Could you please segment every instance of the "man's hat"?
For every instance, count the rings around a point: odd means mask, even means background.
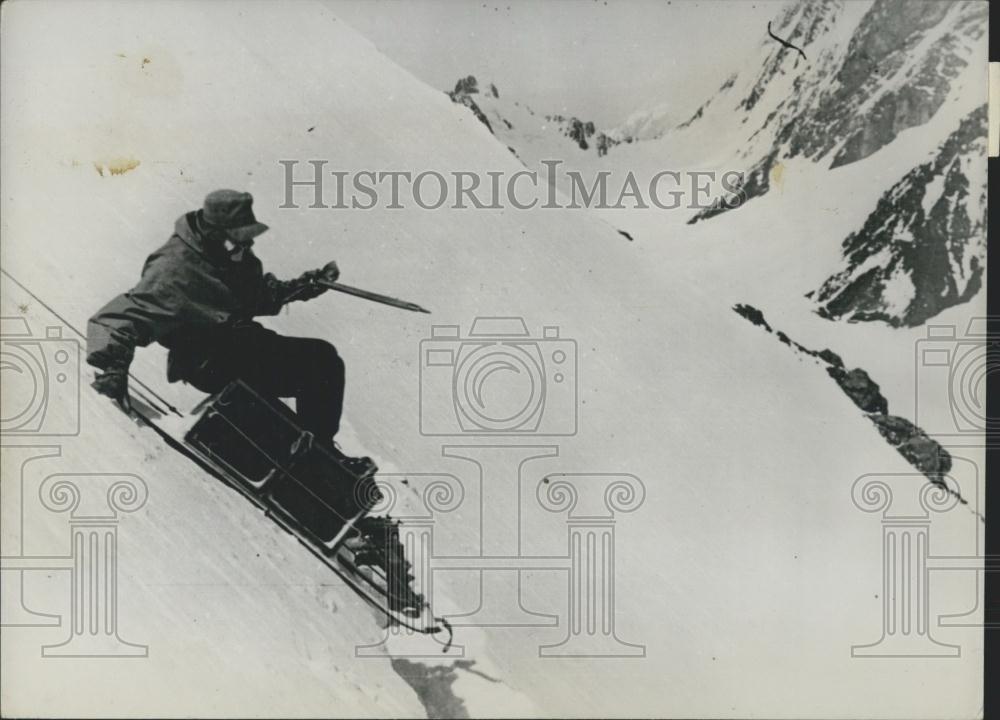
[[[257,221],[252,210],[253,197],[248,193],[226,189],[222,189],[211,192],[207,195],[201,212],[203,220],[212,226],[225,230],[236,239],[249,240],[268,230],[268,226]]]

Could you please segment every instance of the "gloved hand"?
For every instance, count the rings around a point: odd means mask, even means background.
[[[131,414],[132,410],[128,390],[128,368],[115,367],[106,369],[98,374],[91,385],[97,392],[110,398],[127,414]]]
[[[305,273],[291,282],[291,289],[289,297],[287,301],[303,301],[312,299],[324,293],[328,289],[315,281],[320,277],[320,270],[313,270]]]
[[[335,282],[341,273],[335,261],[332,261],[320,269],[308,271],[292,282],[293,288],[289,300],[309,300],[322,294],[329,289],[317,281]]]
[[[340,275],[340,270],[335,260],[328,263],[321,269],[317,271],[324,280],[328,282],[336,282]]]

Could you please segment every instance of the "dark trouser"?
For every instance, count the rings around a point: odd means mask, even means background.
[[[219,337],[200,358],[196,349],[187,349],[185,363],[189,369],[182,372],[180,377],[203,392],[216,393],[235,379],[241,379],[260,393],[275,397],[295,399],[296,411],[303,426],[320,438],[331,439],[338,431],[342,411],[345,381],[345,365],[333,345],[320,339],[285,337],[255,324],[238,329]]]

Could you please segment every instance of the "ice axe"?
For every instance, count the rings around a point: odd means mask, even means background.
[[[320,285],[329,289],[348,294],[376,302],[415,312],[430,314],[430,311],[414,303],[350,286],[328,279],[329,276],[336,277],[340,274],[335,263],[328,263],[321,271],[315,282]]]

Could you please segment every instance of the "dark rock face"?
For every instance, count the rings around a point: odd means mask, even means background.
[[[917,434],[918,430],[911,422],[901,417],[883,414],[873,421],[880,433],[888,442],[894,446],[900,445],[913,435]]]
[[[465,106],[495,135],[498,129],[505,142],[518,139],[504,133],[504,127],[509,131],[514,129],[514,125],[503,115],[510,113],[503,111],[503,106],[494,102],[501,97],[495,84],[491,84],[481,93],[476,76],[470,75],[458,80],[453,90],[446,92],[452,101]],[[600,157],[606,155],[611,148],[623,142],[632,142],[632,138],[613,136],[599,130],[594,122],[582,120],[573,116],[567,117],[559,114],[543,116],[545,121],[555,126],[554,131],[568,138],[581,150],[587,151],[594,147]],[[530,115],[535,115],[534,111],[525,104],[523,109]],[[494,119],[492,124],[483,107],[491,112]],[[513,101],[513,107],[521,107],[520,103]],[[510,151],[517,155],[516,148]],[[479,95],[479,102],[473,97]]]
[[[447,93],[453,102],[464,105],[469,108],[477,119],[487,127],[491,134],[495,134],[489,120],[471,96],[479,93],[477,80],[474,76],[470,75],[459,80],[453,90]],[[491,85],[493,92],[496,92],[495,86]]]
[[[867,157],[894,139],[903,130],[925,123],[942,105],[953,81],[966,63],[959,51],[961,38],[949,33],[934,41],[932,47],[917,57],[917,63],[904,84],[894,90],[883,89],[883,79],[900,73],[913,58],[918,46],[953,8],[951,3],[926,3],[903,0],[877,0],[862,21],[850,42],[843,63],[835,77],[837,89],[825,95],[815,113],[804,118],[799,130],[793,133],[791,149],[793,155],[824,156],[845,137],[846,142],[833,159],[831,167],[837,167]],[[973,24],[976,17],[985,22],[985,7],[980,6],[981,13],[971,6],[965,19],[956,24],[959,35],[980,36],[982,29]],[[874,105],[866,107],[864,101],[876,98]]]
[[[904,418],[888,414],[888,402],[880,391],[879,387],[863,369],[857,368],[847,371],[839,355],[828,349],[817,351],[805,347],[792,340],[783,332],[773,330],[760,310],[745,304],[737,304],[733,310],[752,323],[777,336],[780,341],[798,351],[817,359],[845,393],[873,424],[882,437],[892,446],[914,467],[934,483],[944,485],[944,476],[951,470],[952,462],[950,454],[922,430]]]
[[[839,355],[828,349],[824,349],[817,354],[818,357],[828,363],[828,364],[837,368],[843,368],[844,366],[843,362]]]
[[[786,9],[774,22],[774,32],[810,53],[808,63],[795,51],[776,43],[741,98],[736,98],[733,111],[716,101],[734,85],[729,81],[680,128],[697,121],[708,111],[745,113],[744,123],[766,97],[771,111],[764,122],[748,137],[746,200],[768,193],[768,173],[776,161],[798,156],[829,163],[831,169],[866,158],[894,140],[902,131],[925,123],[942,107],[960,73],[968,66],[973,47],[983,36],[987,26],[988,4],[979,2],[915,2],[911,0],[875,0],[845,45],[812,54],[809,45],[845,21],[845,0],[802,0]],[[720,206],[701,211],[695,219],[706,219],[733,207]],[[790,93],[781,78],[794,73]]]
[[[935,441],[916,428],[916,432],[897,447],[897,451],[901,454],[917,469],[930,479],[937,482],[944,482],[944,478],[951,469],[952,463],[950,454]]]
[[[608,150],[621,142],[607,135],[603,132],[599,132],[596,138],[596,145],[598,156],[607,156]],[[631,142],[630,138],[625,141],[627,142]]]
[[[786,9],[774,24],[776,34],[788,40],[797,47],[807,47],[821,35],[833,28],[842,14],[844,5],[843,0],[812,0],[808,2],[801,2]],[[742,110],[749,111],[755,107],[774,80],[785,72],[786,60],[792,60],[791,68],[796,69],[806,62],[795,50],[776,43],[773,51],[756,76],[756,80],[748,93],[738,105]],[[735,77],[729,80],[720,90],[726,89],[735,83]]]
[[[678,125],[678,129],[683,129],[688,127],[698,120],[702,118],[704,114],[704,111],[706,106],[702,104],[689,119],[685,121]]]
[[[763,313],[758,309],[752,306],[745,304],[738,304],[732,309],[740,315],[755,325],[765,328],[769,332],[774,332],[764,317]]]
[[[477,79],[472,74],[464,78],[460,78],[457,82],[455,87],[451,94],[453,95],[476,94],[479,92]]]
[[[494,134],[493,129],[488,119],[476,103],[468,96],[461,96],[461,98],[455,101],[468,107],[473,113],[476,118],[489,130],[491,134]]]
[[[737,191],[747,199],[763,195],[770,189],[770,183],[771,171],[777,161],[778,151],[776,150],[763,158],[744,173],[741,182],[737,183]],[[707,220],[734,207],[720,198],[716,198],[711,207],[704,209],[690,219],[686,224],[694,224],[701,220]]]
[[[940,146],[934,158],[912,170],[884,194],[862,227],[842,242],[846,268],[828,279],[814,295],[820,316],[857,321],[882,321],[894,326],[919,326],[946,308],[968,301],[981,290],[986,262],[986,155],[987,109],[984,105],[963,119],[958,129]]]
[[[584,121],[574,117],[567,117],[557,114],[544,116],[547,121],[559,124],[563,129],[563,134],[572,139],[581,150],[586,150],[590,147],[588,140],[593,137],[596,131],[595,124],[591,121]],[[605,139],[605,154],[607,144]]]
[[[874,413],[885,414],[888,408],[886,399],[881,394],[878,384],[871,380],[867,372],[859,368],[846,371],[841,367],[831,366],[826,369],[829,374],[858,407],[867,413]]]
[[[586,140],[594,135],[595,129],[594,123],[590,121],[584,122],[574,117],[570,119],[566,134],[576,142],[581,149],[586,150],[589,146]]]
[[[883,414],[872,414],[869,418],[889,444],[893,445],[912,465],[929,477],[940,479],[950,471],[952,464],[951,456],[935,441],[929,437],[920,429],[904,418]]]

